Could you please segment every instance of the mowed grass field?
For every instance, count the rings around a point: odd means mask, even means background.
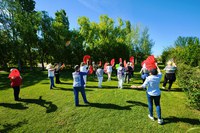
[[[64,84],[56,84],[56,88],[52,90],[49,89],[49,80],[47,76],[47,71],[44,72],[40,71],[22,73],[23,79],[23,83],[20,94],[21,101],[14,101],[13,90],[9,85],[8,72],[0,72],[0,132],[27,133],[64,133],[68,132],[73,133],[77,132],[94,133],[92,132],[109,133],[113,132],[122,133],[144,133],[148,132],[170,133],[175,132],[179,133],[192,132],[196,133],[200,132],[200,112],[192,109],[187,106],[186,100],[186,96],[178,86],[174,83],[170,92],[162,89],[161,101],[162,116],[164,120],[164,125],[158,125],[157,120],[153,122],[147,117],[148,113],[146,94],[145,90],[135,89],[128,88],[133,84],[138,85],[142,83],[140,76],[139,70],[135,70],[134,77],[130,83],[131,84],[124,83],[124,89],[117,89],[117,79],[114,73],[111,81],[107,81],[107,75],[104,75],[104,81],[101,89],[97,88],[97,79],[90,75],[88,79],[86,90],[87,99],[92,104],[88,105],[84,105],[83,100],[81,95],[79,95],[79,101],[82,106],[78,107],[74,107],[74,96],[72,86],[72,80],[71,71],[61,71],[61,80]],[[154,117],[157,118],[155,110],[155,105],[154,108]],[[161,88],[163,80],[163,78],[160,85]]]

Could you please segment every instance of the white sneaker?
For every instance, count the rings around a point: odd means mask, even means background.
[[[163,124],[164,123],[163,119],[158,119],[158,124]]]
[[[163,89],[165,89],[164,85],[162,88]]]
[[[150,114],[147,116],[153,121],[154,121],[154,117],[150,116]]]

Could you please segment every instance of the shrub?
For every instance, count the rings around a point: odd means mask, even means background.
[[[178,64],[178,68],[177,77],[179,86],[183,88],[183,89],[186,93],[188,97],[188,101],[191,107],[193,107],[199,110],[200,110],[200,81],[199,83],[200,79],[200,71],[199,67],[193,67],[183,64]]]

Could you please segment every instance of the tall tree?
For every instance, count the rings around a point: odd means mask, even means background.
[[[65,10],[60,10],[55,13],[55,18],[52,25],[53,26],[54,34],[54,44],[52,48],[53,51],[57,51],[53,53],[54,61],[64,62],[68,62],[70,60],[69,57],[71,54],[70,50],[65,48],[65,43],[71,39],[71,34],[69,30],[69,21],[66,13]]]

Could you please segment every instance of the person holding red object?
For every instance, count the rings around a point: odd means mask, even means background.
[[[20,100],[19,96],[20,90],[20,86],[22,83],[22,77],[20,75],[19,71],[15,68],[13,69],[11,69],[10,72],[8,79],[9,78],[11,82],[11,87],[13,88],[14,92],[14,97],[15,101],[19,101]]]
[[[147,77],[144,83],[140,86],[138,86],[132,85],[131,88],[146,88],[147,86],[147,90],[146,91],[148,103],[149,113],[148,117],[153,121],[154,121],[153,112],[153,102],[154,102],[156,106],[156,110],[158,119],[158,124],[163,124],[163,119],[161,117],[161,108],[160,104],[161,92],[159,87],[160,81],[162,77],[162,74],[158,66],[156,64],[157,69],[153,68],[150,69],[150,76]]]

